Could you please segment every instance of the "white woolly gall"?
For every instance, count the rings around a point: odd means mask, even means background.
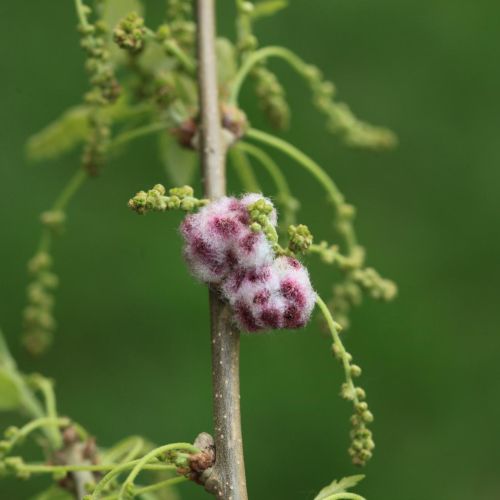
[[[184,255],[192,273],[197,279],[206,283],[219,284],[234,268],[239,267],[246,269],[271,263],[273,259],[273,251],[264,234],[250,230],[250,219],[247,208],[250,204],[264,197],[252,194],[244,197],[245,201],[230,197],[225,197],[215,201],[203,208],[196,214],[188,216],[181,225],[181,233],[185,239]]]
[[[193,275],[201,281],[218,286],[223,296],[233,308],[236,323],[244,331],[253,332],[272,329],[287,328],[299,328],[305,325],[308,321],[315,302],[315,293],[311,285],[307,271],[298,260],[290,257],[275,257],[272,247],[262,232],[255,232],[250,229],[249,205],[263,199],[262,195],[252,193],[244,196],[240,199],[225,197],[213,202],[202,209],[196,214],[187,216],[181,226],[181,232],[185,240],[184,255]],[[270,224],[277,225],[277,215],[274,209],[269,215]]]
[[[311,285],[307,270],[295,259],[288,257],[278,257],[271,265],[245,271],[241,270],[234,272],[226,279],[221,288],[223,294],[234,308],[235,318],[240,328],[245,331],[254,331],[284,328],[299,328],[307,324],[315,302],[315,293]]]

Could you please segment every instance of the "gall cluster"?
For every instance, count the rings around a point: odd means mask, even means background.
[[[185,241],[184,255],[192,274],[202,282],[217,287],[232,307],[237,324],[243,331],[254,332],[264,330],[286,328],[292,329],[303,327],[308,321],[315,303],[315,293],[311,285],[308,273],[299,261],[292,257],[275,255],[272,247],[262,231],[254,231],[250,228],[251,222],[248,207],[263,198],[260,194],[246,194],[239,199],[232,197],[224,197],[202,208],[198,213],[187,216],[180,227]],[[267,216],[274,227],[277,223],[277,215],[275,209]]]

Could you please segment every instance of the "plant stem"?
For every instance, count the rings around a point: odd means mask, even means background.
[[[187,72],[188,74],[193,75],[196,69],[195,64],[191,59],[179,46],[175,40],[171,40],[165,43],[165,48],[173,55],[174,55]]]
[[[28,472],[31,474],[45,474],[64,473],[85,471],[90,472],[107,472],[115,469],[118,465],[114,464],[106,464],[100,465],[84,464],[64,465],[56,466],[58,465],[35,464],[26,464],[18,469],[22,472]],[[167,471],[174,471],[178,468],[174,465],[154,464],[148,464],[143,467],[142,470],[154,471],[158,471],[162,472]],[[139,461],[137,460],[126,465],[131,467]]]
[[[156,491],[160,489],[170,487],[177,484],[188,481],[187,477],[181,476],[178,477],[170,478],[166,480],[147,486],[136,489],[134,493],[137,496],[153,491]],[[102,497],[102,500],[114,500],[118,499],[118,494],[113,494],[108,496]]]
[[[329,201],[334,205],[338,216],[345,205],[345,199],[343,195],[329,175],[313,160],[296,147],[280,138],[256,129],[249,128],[246,133],[246,137],[251,138],[274,148],[294,159],[314,176],[318,182],[320,182],[328,194]],[[357,246],[357,238],[352,223],[350,222],[337,226],[338,231],[341,233],[345,240],[347,252],[350,256]]]
[[[41,428],[49,428],[52,426],[57,426],[58,429],[60,426],[69,424],[69,420],[65,418],[54,418],[49,416],[45,417],[38,418],[30,422],[21,428],[17,436],[10,442],[10,447],[13,448],[21,441],[34,431]]]
[[[240,148],[233,146],[229,152],[229,157],[240,179],[243,189],[248,192],[258,193],[261,192],[259,185],[247,156]]]
[[[205,484],[206,489],[211,492],[220,500],[247,500],[246,484],[243,453],[240,412],[239,363],[240,333],[233,325],[231,312],[228,305],[221,301],[217,292],[212,290],[210,296],[212,355],[213,408],[214,414],[214,438],[216,450],[216,462],[213,468],[212,474]],[[203,173],[205,196],[212,199],[224,196],[226,190],[225,167],[225,147],[222,139],[217,82],[215,46],[215,0],[197,0],[197,31],[198,77],[201,122],[200,131],[201,147],[200,151]]]
[[[153,123],[142,126],[125,131],[115,137],[110,144],[109,150],[113,150],[115,148],[132,140],[154,133],[163,131],[167,132],[168,128],[168,124],[165,122],[153,122]]]
[[[139,474],[150,461],[153,460],[160,455],[170,451],[181,450],[185,450],[190,453],[197,453],[200,451],[189,443],[175,443],[161,446],[152,450],[139,459],[127,477],[120,490],[118,497],[119,499],[126,498],[126,492],[133,487],[134,481]]]
[[[231,93],[229,101],[232,105],[237,105],[239,93],[246,78],[254,66],[261,61],[271,57],[278,57],[284,60],[292,66],[299,74],[304,75],[307,67],[306,63],[291,51],[283,47],[273,46],[269,46],[252,53],[249,57],[245,59],[244,63],[239,70],[234,79]]]
[[[275,184],[279,194],[283,199],[292,198],[292,195],[287,181],[284,175],[278,166],[270,156],[260,149],[252,144],[240,141],[234,148],[240,150],[257,159],[268,172]]]
[[[328,307],[318,294],[316,297],[316,303],[320,309],[320,310],[323,315],[332,336],[333,344],[337,347],[344,370],[344,374],[347,385],[352,396],[352,400],[355,405],[359,404],[359,399],[356,392],[351,372],[351,362],[348,354],[340,338],[339,331],[339,325],[336,324]]]
[[[79,168],[70,180],[55,202],[53,206],[52,210],[62,210],[66,207],[68,203],[84,182],[88,177],[87,172],[83,169]]]
[[[75,6],[80,25],[84,28],[87,28],[89,25],[87,18],[86,7],[83,3],[82,0],[75,0]]]
[[[46,411],[47,416],[53,420],[53,424],[49,429],[52,435],[52,439],[55,449],[61,448],[63,444],[62,437],[59,426],[55,395],[52,382],[45,378],[39,379],[38,385],[45,399]]]

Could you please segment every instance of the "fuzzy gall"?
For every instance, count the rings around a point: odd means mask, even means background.
[[[186,216],[181,226],[181,233],[185,240],[184,255],[192,274],[201,281],[208,284],[219,284],[236,268],[248,269],[272,263],[273,257],[273,252],[263,233],[254,232],[250,228],[250,219],[247,207],[262,195],[251,194],[239,199],[232,197],[224,197],[211,203],[203,208],[198,213]]]
[[[263,330],[287,328],[292,329],[300,328],[306,325],[309,319],[315,303],[315,293],[311,285],[308,272],[296,258],[282,256],[275,259],[271,265],[245,271],[241,270],[231,273],[222,286],[222,292],[233,308],[238,326],[244,331],[254,332]]]
[[[192,274],[202,282],[218,287],[222,295],[230,304],[234,312],[235,321],[242,331],[253,332],[265,330],[287,328],[293,329],[303,327],[308,321],[315,303],[315,293],[311,285],[308,273],[299,261],[291,257],[276,257],[271,244],[261,231],[252,231],[249,207],[259,200],[265,200],[272,208],[272,203],[259,194],[249,193],[240,198],[224,197],[202,208],[198,213],[187,216],[181,226],[181,232],[185,240],[184,255]],[[277,223],[277,213],[273,208],[268,215],[269,223],[275,227]]]

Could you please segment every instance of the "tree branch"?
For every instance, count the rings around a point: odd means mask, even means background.
[[[214,436],[216,452],[216,461],[211,474],[205,484],[206,489],[211,492],[220,500],[247,500],[240,417],[239,362],[239,331],[233,326],[228,305],[222,302],[217,292],[210,290],[210,303],[212,350],[213,409],[214,413]],[[203,170],[205,196],[213,200],[226,194],[225,165],[225,147],[222,136],[217,83],[217,71],[215,49],[215,0],[197,0],[198,77],[200,104],[200,152]]]

